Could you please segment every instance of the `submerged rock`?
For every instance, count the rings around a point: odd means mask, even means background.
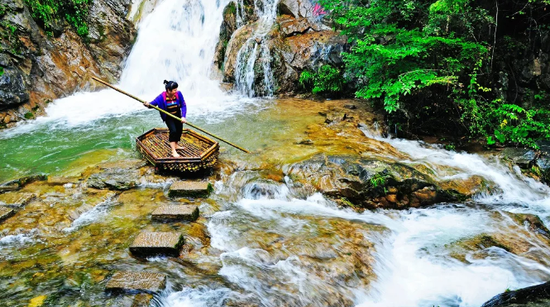
[[[143,272],[117,271],[110,279],[106,286],[106,290],[113,291],[141,291],[154,293],[163,290],[166,285],[166,274]]]

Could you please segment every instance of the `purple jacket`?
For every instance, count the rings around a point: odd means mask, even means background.
[[[166,111],[167,110],[166,97],[166,92],[163,92],[153,100],[150,104],[151,105],[157,106],[161,109]],[[183,96],[181,92],[177,91],[176,95],[177,99],[177,102],[181,110],[181,117],[186,117],[186,104]],[[165,122],[167,116],[165,113],[160,112],[161,117]]]

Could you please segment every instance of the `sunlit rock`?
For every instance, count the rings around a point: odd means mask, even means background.
[[[446,248],[449,250],[452,257],[464,262],[469,262],[473,259],[484,259],[491,256],[495,249],[500,250],[540,262],[545,265],[549,265],[546,259],[546,252],[550,246],[550,237],[548,231],[539,218],[533,215],[525,214],[504,213],[501,215],[496,213],[492,215],[497,219],[501,219],[508,226],[500,231],[489,232],[449,244]]]
[[[36,199],[37,195],[33,193],[19,192],[7,192],[9,193],[0,194],[0,205],[2,205],[16,208],[20,208],[25,206],[33,200]]]
[[[130,252],[134,255],[141,257],[159,255],[165,255],[177,257],[184,242],[184,239],[182,234],[174,232],[153,232],[145,231],[138,234],[129,248]]]
[[[147,307],[151,306],[154,295],[147,293],[140,293],[136,295],[132,303],[132,307]]]
[[[154,211],[152,213],[152,219],[161,221],[166,220],[195,221],[199,215],[199,211],[198,206],[194,205],[164,205],[159,207]]]
[[[240,28],[234,32],[229,41],[225,50],[223,65],[223,82],[234,82],[235,78],[235,70],[237,63],[237,56],[239,51],[247,40],[252,36],[257,27],[257,23],[252,23],[254,24],[247,25]]]
[[[7,219],[15,214],[15,212],[13,209],[2,206],[0,206],[0,222],[1,222]]]
[[[172,183],[169,189],[169,197],[207,197],[213,190],[211,183],[204,181],[179,181]]]
[[[110,279],[105,288],[110,291],[129,291],[133,290],[154,293],[158,292],[164,289],[166,285],[166,275],[158,273],[144,272],[117,271]]]

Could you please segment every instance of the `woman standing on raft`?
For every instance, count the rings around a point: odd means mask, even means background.
[[[150,105],[157,106],[161,109],[166,111],[173,115],[181,118],[181,122],[160,112],[161,117],[166,124],[169,130],[169,140],[173,158],[174,157],[180,157],[176,150],[184,148],[177,145],[182,135],[183,125],[186,121],[186,104],[181,92],[177,90],[178,86],[177,82],[164,80],[165,87],[166,91],[162,93],[149,103],[143,103],[148,108]]]

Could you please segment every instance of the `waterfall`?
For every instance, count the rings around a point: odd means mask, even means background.
[[[273,74],[271,68],[271,63],[272,59],[266,37],[269,32],[272,28],[276,17],[278,0],[267,0],[259,1],[254,1],[255,11],[258,17],[257,28],[250,38],[246,41],[238,52],[235,71],[235,84],[238,91],[250,97],[259,96],[273,96]],[[257,76],[260,71],[263,73],[260,75],[263,88],[255,86]],[[239,0],[237,12],[244,4]],[[241,11],[238,15],[237,21],[242,20]],[[256,91],[260,88],[260,92]]]
[[[229,95],[220,89],[218,80],[213,77],[213,59],[216,45],[219,39],[219,31],[223,18],[223,9],[231,0],[208,1],[204,0],[160,0],[154,9],[138,24],[138,35],[135,43],[123,66],[120,80],[116,86],[146,101],[151,101],[164,90],[163,80],[172,80],[178,83],[186,101],[191,119],[201,116],[210,120],[234,114],[243,106],[254,101],[234,95]],[[110,89],[93,92],[79,92],[67,97],[56,100],[48,105],[45,116],[21,124],[15,129],[8,130],[8,135],[27,133],[41,128],[48,124],[50,128],[83,127],[101,119],[137,112],[148,112],[141,104],[132,99]]]

